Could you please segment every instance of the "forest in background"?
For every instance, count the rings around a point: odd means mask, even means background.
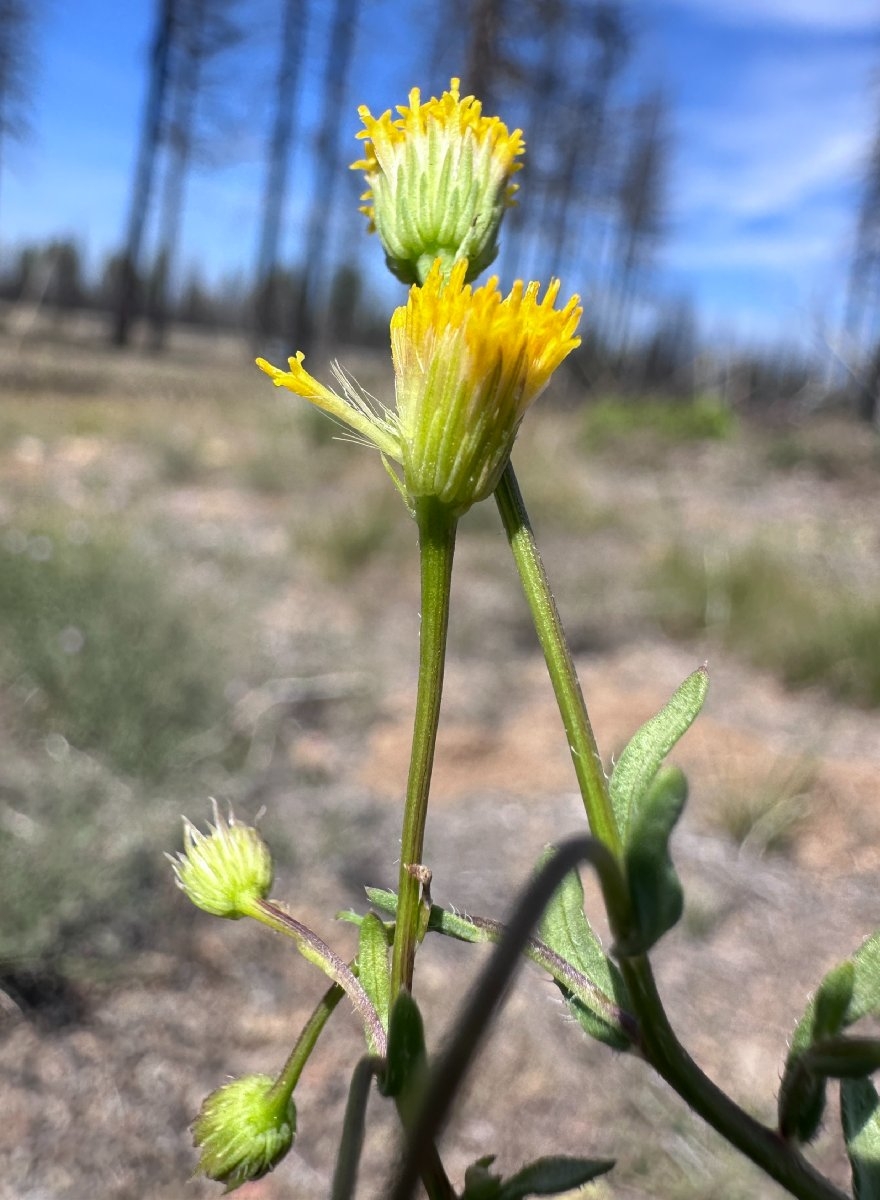
[[[119,212],[119,245],[99,264],[89,264],[77,238],[66,235],[35,243],[0,246],[0,304],[31,307],[57,316],[85,309],[104,315],[108,341],[123,347],[134,337],[159,352],[173,323],[244,333],[255,351],[325,348],[338,343],[385,346],[387,303],[377,301],[365,255],[371,251],[344,167],[355,155],[354,132],[359,80],[373,48],[364,34],[383,4],[369,0],[155,0],[141,86],[143,98],[126,213]],[[702,344],[693,299],[659,286],[655,265],[667,228],[675,149],[668,97],[659,80],[639,81],[631,69],[640,29],[633,9],[614,0],[453,0],[441,6],[420,0],[408,6],[413,79],[443,81],[460,72],[463,89],[527,133],[527,201],[509,213],[497,268],[503,279],[563,275],[568,285],[590,299],[583,346],[573,365],[579,385],[606,394],[656,392],[688,398],[711,390],[733,405],[795,400],[808,410],[831,400],[876,421],[880,378],[880,130],[865,175],[859,210],[853,214],[853,253],[843,330],[823,334],[812,354],[788,345],[762,349]],[[256,137],[262,146],[263,188],[253,227],[242,232],[254,247],[250,274],[208,280],[188,252],[184,197],[195,172],[217,176]],[[25,0],[0,0],[0,172],[11,141],[26,139],[40,123],[33,85],[46,6]],[[260,123],[244,139],[242,113],[256,113]]]

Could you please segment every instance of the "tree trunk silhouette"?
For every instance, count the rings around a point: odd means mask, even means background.
[[[294,109],[308,10],[306,0],[284,0],[281,53],[276,88],[273,126],[268,148],[266,181],[263,199],[261,228],[257,254],[254,291],[255,303],[253,332],[256,351],[264,339],[280,333],[279,252],[282,213],[286,196],[294,123]]]
[[[314,187],[304,243],[304,258],[294,305],[294,326],[296,346],[306,352],[314,345],[317,327],[318,302],[321,291],[319,282],[324,278],[327,247],[331,237],[336,186],[340,176],[338,156],[340,126],[346,95],[346,84],[351,63],[359,0],[336,0],[320,93],[323,98],[323,113],[316,144],[316,161]]]
[[[471,33],[463,79],[463,92],[473,94],[480,98],[487,113],[492,111],[496,97],[496,81],[499,53],[499,32],[503,19],[504,0],[472,0]]]
[[[34,5],[26,0],[0,0],[0,179],[8,140],[22,140],[30,130],[27,109],[34,72],[34,56],[30,39],[33,34]]]
[[[613,263],[616,279],[616,302],[610,336],[613,344],[621,347],[625,344],[632,319],[632,308],[636,296],[639,275],[650,260],[662,232],[663,198],[667,162],[665,122],[665,100],[658,90],[640,103],[634,113],[631,145],[624,164],[619,191],[617,240]]]
[[[880,310],[880,122],[878,122],[867,167],[857,221],[855,245],[851,268],[845,324],[853,343],[865,355],[864,370],[854,372],[855,409],[860,419],[876,424],[880,418]]]
[[[172,74],[172,108],[167,136],[168,155],[161,199],[156,266],[153,274],[149,310],[152,349],[159,351],[164,348],[168,323],[168,291],[176,257],[183,207],[184,188],[192,157],[196,105],[205,50],[205,30],[206,0],[187,0],[183,8],[180,35],[177,40],[178,59],[176,69]]]
[[[167,95],[170,53],[174,37],[177,0],[157,0],[156,20],[149,61],[150,76],[133,179],[125,243],[119,270],[119,287],[115,308],[112,333],[113,344],[122,347],[128,343],[131,325],[136,310],[139,272],[144,232],[150,205]]]
[[[611,91],[613,82],[623,65],[627,52],[627,39],[617,7],[600,0],[581,14],[582,28],[589,37],[594,52],[574,85],[562,123],[562,151],[556,183],[556,204],[550,220],[549,271],[553,276],[563,274],[580,247],[574,243],[582,240],[585,215],[593,206],[601,189],[607,128],[611,119]]]

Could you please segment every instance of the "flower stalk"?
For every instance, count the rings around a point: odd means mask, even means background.
[[[508,463],[495,493],[496,501],[545,659],[562,719],[591,831],[618,858],[621,852],[620,835],[608,792],[607,781],[575,667],[561,621],[512,465]]]
[[[303,957],[317,966],[336,984],[344,990],[362,1019],[368,1041],[376,1054],[383,1055],[387,1052],[387,1038],[378,1012],[350,966],[342,960],[320,936],[290,914],[275,901],[261,900],[255,904],[252,916],[266,926],[293,939]]]
[[[640,1048],[645,1058],[690,1107],[729,1142],[800,1200],[845,1200],[844,1194],[813,1168],[796,1147],[746,1113],[704,1074],[677,1039],[659,996],[648,956],[621,957],[620,966],[640,1032]],[[508,465],[496,492],[496,500],[550,674],[592,832],[619,858],[621,853],[620,835],[608,794],[607,783],[573,660],[512,466]]]
[[[401,837],[401,853],[398,892],[399,903],[392,955],[391,1005],[402,988],[411,990],[416,947],[419,939],[421,884],[410,868],[422,863],[429,794],[441,703],[449,612],[450,589],[457,521],[447,508],[431,497],[417,502],[416,512],[419,534],[421,582],[421,617],[419,673],[412,746]]]

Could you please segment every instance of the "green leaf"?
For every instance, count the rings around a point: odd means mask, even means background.
[[[389,947],[386,927],[378,916],[369,912],[363,918],[360,924],[359,944],[357,962],[359,979],[378,1013],[384,1029],[388,1031],[390,996],[390,974]]]
[[[397,907],[397,894],[390,890],[371,887],[367,887],[364,889],[370,903],[378,910],[396,917]]]
[[[854,1200],[880,1200],[880,1100],[873,1084],[867,1079],[843,1079],[840,1086],[842,1126],[852,1170]]]
[[[880,1039],[870,1038],[849,1038],[841,1036],[818,1041],[803,1053],[802,1059],[811,1073],[828,1078],[864,1078],[880,1070]]]
[[[616,949],[619,954],[629,955],[644,953],[681,918],[683,907],[683,890],[669,853],[669,840],[683,809],[687,795],[687,784],[683,773],[676,767],[666,767],[659,771],[641,801],[632,821],[624,853],[624,861],[634,917],[635,933]]]
[[[381,1085],[382,1094],[394,1097],[405,1097],[407,1109],[414,1104],[424,1078],[427,1061],[423,1022],[416,1002],[408,991],[402,990],[396,1000],[390,1017],[386,1070]]]
[[[636,732],[619,757],[610,779],[610,796],[624,846],[628,844],[634,819],[665,757],[694,721],[704,702],[708,688],[708,671],[703,665],[685,680],[662,709]]]
[[[538,935],[555,953],[573,966],[596,986],[600,994],[593,1000],[586,996],[574,997],[563,981],[557,981],[573,1013],[588,1035],[621,1051],[630,1047],[629,1039],[606,1018],[609,1003],[626,1009],[630,1007],[626,987],[618,968],[605,953],[598,937],[592,929],[585,915],[583,887],[578,872],[572,871],[562,882],[544,913]],[[543,856],[542,863],[553,853],[551,849]]]
[[[848,1026],[865,1016],[880,1014],[880,932],[876,932],[863,943],[852,957],[854,976],[852,995],[846,1013],[844,1025]]]
[[[794,1136],[803,1142],[810,1142],[818,1131],[824,1110],[826,1089],[824,1078],[798,1072],[801,1058],[816,1041],[836,1035],[865,1016],[880,1014],[880,931],[867,939],[854,954],[826,974],[808,1005],[793,1034],[779,1095],[780,1128],[788,1136]]]
[[[460,1200],[498,1200],[501,1187],[501,1177],[490,1170],[495,1160],[496,1155],[488,1155],[481,1158],[467,1168],[465,1174],[465,1188]]]
[[[595,1160],[554,1156],[539,1159],[506,1180],[501,1187],[498,1200],[521,1200],[529,1196],[557,1195],[580,1187],[610,1170],[614,1165],[614,1160]]]
[[[375,1060],[364,1058],[356,1065],[352,1077],[346,1106],[338,1155],[332,1183],[330,1200],[353,1200],[365,1133],[366,1113],[372,1081],[375,1071]]]
[[[824,977],[815,996],[812,1026],[812,1041],[837,1035],[845,1026],[849,1009],[853,998],[856,972],[854,960],[848,959],[834,968]]]

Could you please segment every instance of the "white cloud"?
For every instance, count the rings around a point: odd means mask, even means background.
[[[751,232],[756,222],[784,222],[787,230],[797,225],[800,215],[819,206],[833,212],[836,226],[853,220],[855,201],[872,142],[876,100],[869,85],[869,58],[860,48],[849,54],[780,52],[758,54],[731,75],[729,86],[706,103],[681,108],[678,118],[678,155],[671,177],[673,224],[679,228],[726,223],[732,235]]]
[[[819,198],[826,192],[850,188],[858,182],[869,145],[864,135],[856,131],[826,132],[818,137],[788,141],[752,154],[732,155],[726,165],[710,164],[698,156],[675,176],[673,201],[680,219],[691,219],[695,216],[721,212],[743,221],[778,216]]]
[[[835,33],[854,33],[880,30],[880,14],[875,0],[781,0],[674,0],[677,4],[712,19],[747,27],[758,25],[775,25],[796,29]]]

